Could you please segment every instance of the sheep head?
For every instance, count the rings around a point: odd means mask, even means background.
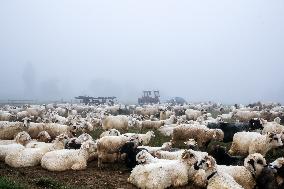
[[[261,173],[262,169],[266,166],[266,161],[264,157],[261,154],[257,153],[253,153],[255,154],[250,154],[244,161],[244,165],[253,175],[257,176]]]
[[[278,147],[283,146],[283,144],[281,138],[281,134],[269,133],[268,131],[267,135],[268,143],[274,148]]]
[[[276,170],[278,175],[283,178],[284,178],[284,158],[282,157],[275,160],[275,161],[269,164],[269,167]]]
[[[15,137],[15,138],[16,143],[23,144],[21,145],[26,145],[30,140],[31,142],[31,138],[30,136],[27,132],[23,131],[21,132],[19,132]]]

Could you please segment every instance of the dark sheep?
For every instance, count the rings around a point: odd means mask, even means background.
[[[232,142],[234,134],[238,132],[255,130],[258,129],[262,129],[263,127],[262,123],[261,123],[260,119],[252,119],[248,122],[250,123],[229,123],[225,122],[215,123],[210,123],[208,124],[208,128],[215,129],[221,129],[224,133],[224,142]]]
[[[80,149],[81,147],[81,143],[76,143],[76,138],[73,138],[69,140],[65,145],[65,149]]]
[[[233,165],[243,165],[244,159],[244,157],[234,156],[229,155],[226,151],[226,148],[218,145],[212,148],[214,149],[210,151],[209,154],[214,157],[218,165],[228,165],[226,166]]]
[[[261,189],[278,189],[279,187],[276,180],[275,170],[268,167],[264,167],[262,171],[258,177],[257,176],[256,183],[256,188]]]
[[[258,119],[252,119],[249,121],[250,129],[250,130],[263,129],[263,126],[261,120],[257,118]]]
[[[125,161],[126,167],[132,170],[137,164],[138,164],[136,160],[136,156],[140,151],[145,150],[147,149],[141,148],[136,148],[139,146],[133,142],[128,142],[126,143],[121,147],[120,152],[122,154],[126,153]]]
[[[233,137],[235,133],[245,131],[249,131],[250,127],[248,123],[233,123],[221,122],[219,123],[208,123],[207,127],[211,129],[221,129],[224,133],[224,137],[223,142],[231,142],[233,141]]]

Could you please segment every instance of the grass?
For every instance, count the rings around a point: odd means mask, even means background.
[[[0,188],[3,189],[23,189],[25,188],[24,185],[21,184],[16,182],[16,181],[11,180],[8,178],[4,177],[0,177]]]

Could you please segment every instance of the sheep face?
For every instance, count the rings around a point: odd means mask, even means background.
[[[275,148],[278,147],[283,146],[282,140],[281,139],[281,135],[279,134],[271,133],[267,133],[268,137],[269,141],[268,139],[270,145]]]
[[[164,150],[168,150],[171,149],[173,144],[171,143],[173,142],[166,142],[164,143],[163,143],[162,147]]]
[[[136,160],[138,164],[143,164],[147,162],[149,162],[150,159],[153,158],[151,154],[145,150],[143,150],[139,152],[136,156]]]
[[[194,168],[195,170],[204,169],[202,170],[208,171],[216,169],[216,163],[215,159],[211,156],[205,156],[204,158],[200,160],[200,162],[194,164]]]
[[[47,133],[49,132],[43,131],[41,131],[38,135],[37,137],[38,141],[44,142],[48,142],[51,141],[51,136]]]
[[[90,154],[96,151],[97,147],[97,144],[93,141],[87,141],[83,143],[81,147],[81,149],[87,150],[89,154]]]
[[[120,134],[120,132],[118,130],[114,129],[110,129],[109,132],[109,136],[119,136]]]
[[[222,130],[220,129],[215,129],[213,135],[213,139],[217,141],[223,141],[224,137],[224,134]]]
[[[139,135],[136,134],[134,135],[130,137],[129,137],[128,141],[133,142],[136,144],[139,144],[140,143],[140,139]]]
[[[19,143],[24,145],[28,143],[30,140],[31,142],[31,138],[30,136],[27,132],[23,131],[21,132],[20,132],[16,135],[15,139],[16,143]]]
[[[187,141],[183,143],[189,147],[189,148],[196,147],[197,146],[197,142],[193,139],[190,139]]]
[[[245,167],[250,170],[250,172],[257,176],[261,173],[262,169],[266,166],[266,161],[264,157],[261,154],[257,153],[253,153],[255,154],[251,154],[245,159],[244,164]]]
[[[279,125],[281,121],[281,118],[277,117],[274,119],[274,122],[278,123]]]
[[[283,179],[284,175],[284,158],[282,157],[283,158],[279,158],[277,159],[273,162],[269,164],[269,167],[276,170],[278,175],[282,177]]]
[[[80,135],[76,141],[76,143],[81,143],[85,142],[89,140],[92,140],[92,138],[89,134],[85,133],[84,133]]]
[[[194,152],[193,150],[186,150],[182,153],[181,157],[183,162],[187,162],[185,163],[190,167],[195,164],[198,160],[198,158]]]
[[[67,143],[68,139],[69,139],[68,135],[64,134],[61,134],[57,136],[55,140],[62,141],[65,143],[63,144]]]

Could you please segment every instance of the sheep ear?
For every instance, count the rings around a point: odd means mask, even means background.
[[[182,159],[187,159],[189,156],[189,151],[185,150],[182,154]]]
[[[267,135],[268,133],[269,138],[273,138],[275,134],[273,133],[268,132]]]

